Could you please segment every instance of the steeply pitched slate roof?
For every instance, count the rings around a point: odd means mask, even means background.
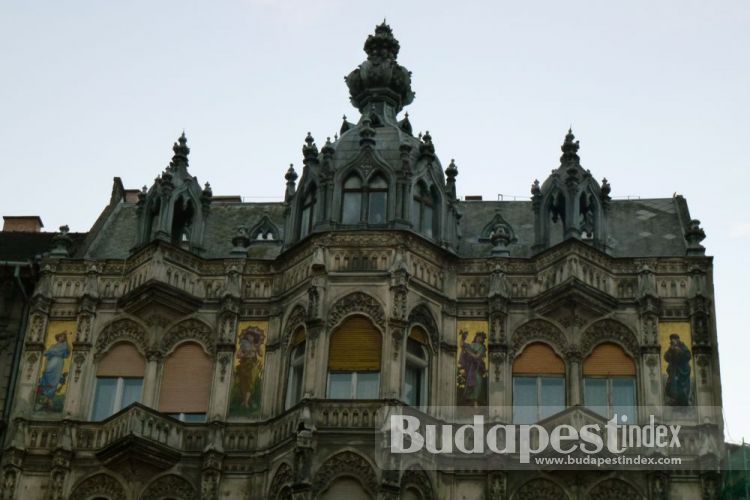
[[[53,244],[53,238],[56,233],[52,232],[0,232],[0,260],[11,261],[22,261],[33,260],[36,256],[51,251]],[[68,233],[68,236],[72,238],[73,242],[72,254],[76,249],[83,241],[87,233]]]

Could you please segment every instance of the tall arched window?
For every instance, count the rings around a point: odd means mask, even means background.
[[[343,187],[342,211],[341,220],[343,224],[356,224],[362,221],[362,200],[363,196],[362,181],[358,175],[352,174],[345,181]]]
[[[528,345],[521,354],[517,356],[513,363],[513,423],[531,424],[562,411],[565,407],[565,366],[563,360],[546,344],[537,342]]]
[[[410,405],[415,407],[422,408],[427,404],[428,396],[428,376],[429,356],[427,347],[429,344],[426,332],[420,326],[415,326],[411,331],[407,339],[406,352],[404,384],[403,394],[405,402]]]
[[[119,343],[112,347],[99,363],[97,368],[95,393],[91,416],[92,421],[103,420],[131,404],[140,400],[141,396],[145,369],[145,360],[133,345],[129,343]]]
[[[314,190],[310,189],[303,200],[300,222],[300,239],[304,238],[311,232],[314,222],[314,217],[315,199]]]
[[[213,362],[200,345],[194,342],[187,342],[178,346],[170,356],[165,360],[159,399],[159,411],[186,422],[201,422],[205,421],[208,408],[213,375]]]
[[[435,230],[435,215],[434,217],[435,201],[431,192],[423,182],[416,185],[416,190],[412,204],[412,221],[415,229],[421,233],[428,237],[433,237]]]
[[[369,224],[385,224],[387,221],[387,194],[388,186],[387,182],[380,174],[371,179],[368,185],[368,209],[367,220]]]
[[[289,359],[289,367],[285,407],[288,409],[296,404],[302,399],[303,393],[304,371],[305,349],[305,331],[303,327],[299,327],[293,334],[290,346]]]
[[[174,245],[189,245],[191,234],[195,210],[191,201],[182,197],[180,197],[175,203],[174,207],[171,240]]]
[[[377,399],[379,395],[379,376],[380,372],[382,343],[381,334],[368,318],[361,316],[352,316],[343,322],[332,334],[330,339],[328,369],[328,397],[334,399]]]
[[[634,361],[619,345],[612,343],[604,343],[597,346],[583,362],[584,388],[584,402],[587,407],[610,420],[614,415],[618,415],[618,422],[623,423],[622,415],[627,418],[626,422],[632,424],[637,423],[636,406],[636,370]]]

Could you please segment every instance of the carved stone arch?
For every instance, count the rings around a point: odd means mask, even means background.
[[[395,180],[392,168],[387,161],[384,160],[377,151],[369,150],[364,150],[354,158],[338,169],[334,176],[334,183],[340,188],[343,184],[344,180],[352,174],[356,172],[361,178],[363,183],[368,183],[374,172],[380,172],[386,179],[389,185],[389,192]]]
[[[546,342],[564,359],[568,344],[564,334],[561,330],[549,321],[538,319],[534,319],[523,324],[514,330],[512,335],[511,346],[513,359],[522,352],[526,345],[536,341]]]
[[[188,340],[198,342],[209,356],[213,357],[216,351],[214,331],[208,324],[203,321],[196,318],[189,318],[181,321],[174,324],[166,330],[166,333],[161,342],[160,346],[160,350],[163,355],[170,353],[178,344]]]
[[[301,326],[306,328],[307,310],[300,304],[296,304],[291,310],[284,322],[284,326],[282,340],[282,344],[283,348],[288,347],[294,332]]]
[[[286,494],[289,490],[293,481],[293,470],[291,466],[284,462],[279,465],[274,474],[268,492],[267,498],[270,500],[286,500]]]
[[[337,300],[329,311],[327,325],[328,331],[332,331],[337,326],[347,317],[354,314],[363,314],[369,317],[374,324],[380,329],[381,333],[385,334],[386,330],[385,314],[383,306],[372,296],[362,292],[354,292]]]
[[[416,325],[423,327],[426,331],[428,333],[433,351],[437,351],[439,344],[439,330],[431,310],[426,303],[421,303],[412,308],[412,309],[408,316],[409,329]]]
[[[639,345],[637,337],[633,331],[621,322],[611,319],[602,319],[593,323],[586,328],[581,338],[580,347],[582,356],[586,357],[598,344],[609,341],[620,345],[633,359],[637,359],[639,351]]]
[[[161,500],[165,498],[183,500],[199,500],[199,496],[193,485],[186,478],[173,474],[167,474],[156,478],[149,483],[140,496],[141,500]]]
[[[624,480],[617,478],[607,478],[597,483],[590,489],[586,495],[586,499],[597,500],[639,500],[644,498],[642,494],[632,485]]]
[[[521,485],[515,492],[512,497],[513,500],[569,500],[569,496],[560,485],[550,480],[542,478],[535,478]]]
[[[314,477],[312,486],[313,494],[316,497],[322,493],[334,480],[340,477],[348,477],[358,480],[366,491],[374,496],[378,488],[378,481],[375,470],[368,460],[357,453],[346,450],[338,453],[326,459],[322,466],[318,469]]]
[[[99,473],[83,479],[74,487],[68,500],[90,500],[97,497],[105,497],[110,500],[127,500],[128,496],[126,490],[118,479],[108,474],[103,473]]]
[[[418,490],[424,500],[431,500],[436,498],[429,476],[419,465],[413,464],[404,471],[401,477],[400,485],[403,492],[408,488],[414,488]]]
[[[108,350],[116,343],[122,341],[126,341],[134,344],[140,353],[145,357],[149,349],[149,342],[147,330],[143,325],[130,318],[120,318],[112,321],[103,327],[97,336],[94,350],[95,356],[95,361],[101,359]]]

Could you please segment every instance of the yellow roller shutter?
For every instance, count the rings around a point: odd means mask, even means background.
[[[145,370],[145,360],[133,345],[126,342],[114,345],[99,363],[97,369],[96,377],[126,377],[143,378]]]
[[[563,361],[554,351],[551,347],[543,343],[532,343],[527,346],[519,356],[517,356],[513,363],[513,373],[517,375],[565,375],[565,366]]]
[[[292,336],[292,338],[290,343],[290,347],[294,347],[301,343],[305,341],[305,328],[301,326],[296,329]]]
[[[164,365],[164,369],[159,400],[159,411],[167,413],[206,413],[208,409],[210,393],[213,375],[213,362],[203,350],[201,346],[195,343],[186,343],[179,346],[167,359]]]
[[[621,347],[613,343],[604,343],[597,346],[589,356],[584,360],[583,369],[584,376],[635,376],[636,372],[635,364],[631,357],[627,355]]]
[[[424,329],[418,326],[414,326],[409,334],[409,338],[410,338],[428,347],[429,343],[428,336]]]
[[[344,321],[332,334],[330,342],[328,367],[329,371],[342,371],[375,372],[380,370],[381,360],[381,347],[382,343],[381,334],[368,318],[360,316],[353,316]]]

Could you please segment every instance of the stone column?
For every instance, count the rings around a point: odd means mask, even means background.
[[[580,405],[582,401],[581,394],[581,384],[582,376],[581,363],[582,355],[577,346],[573,346],[566,352],[566,356],[568,363],[568,381],[567,385],[568,395],[568,406],[573,406]]]
[[[162,359],[162,353],[155,350],[147,352],[146,357],[146,364],[144,376],[144,381],[142,391],[142,404],[148,407],[156,408],[158,381],[158,372],[159,364]]]

